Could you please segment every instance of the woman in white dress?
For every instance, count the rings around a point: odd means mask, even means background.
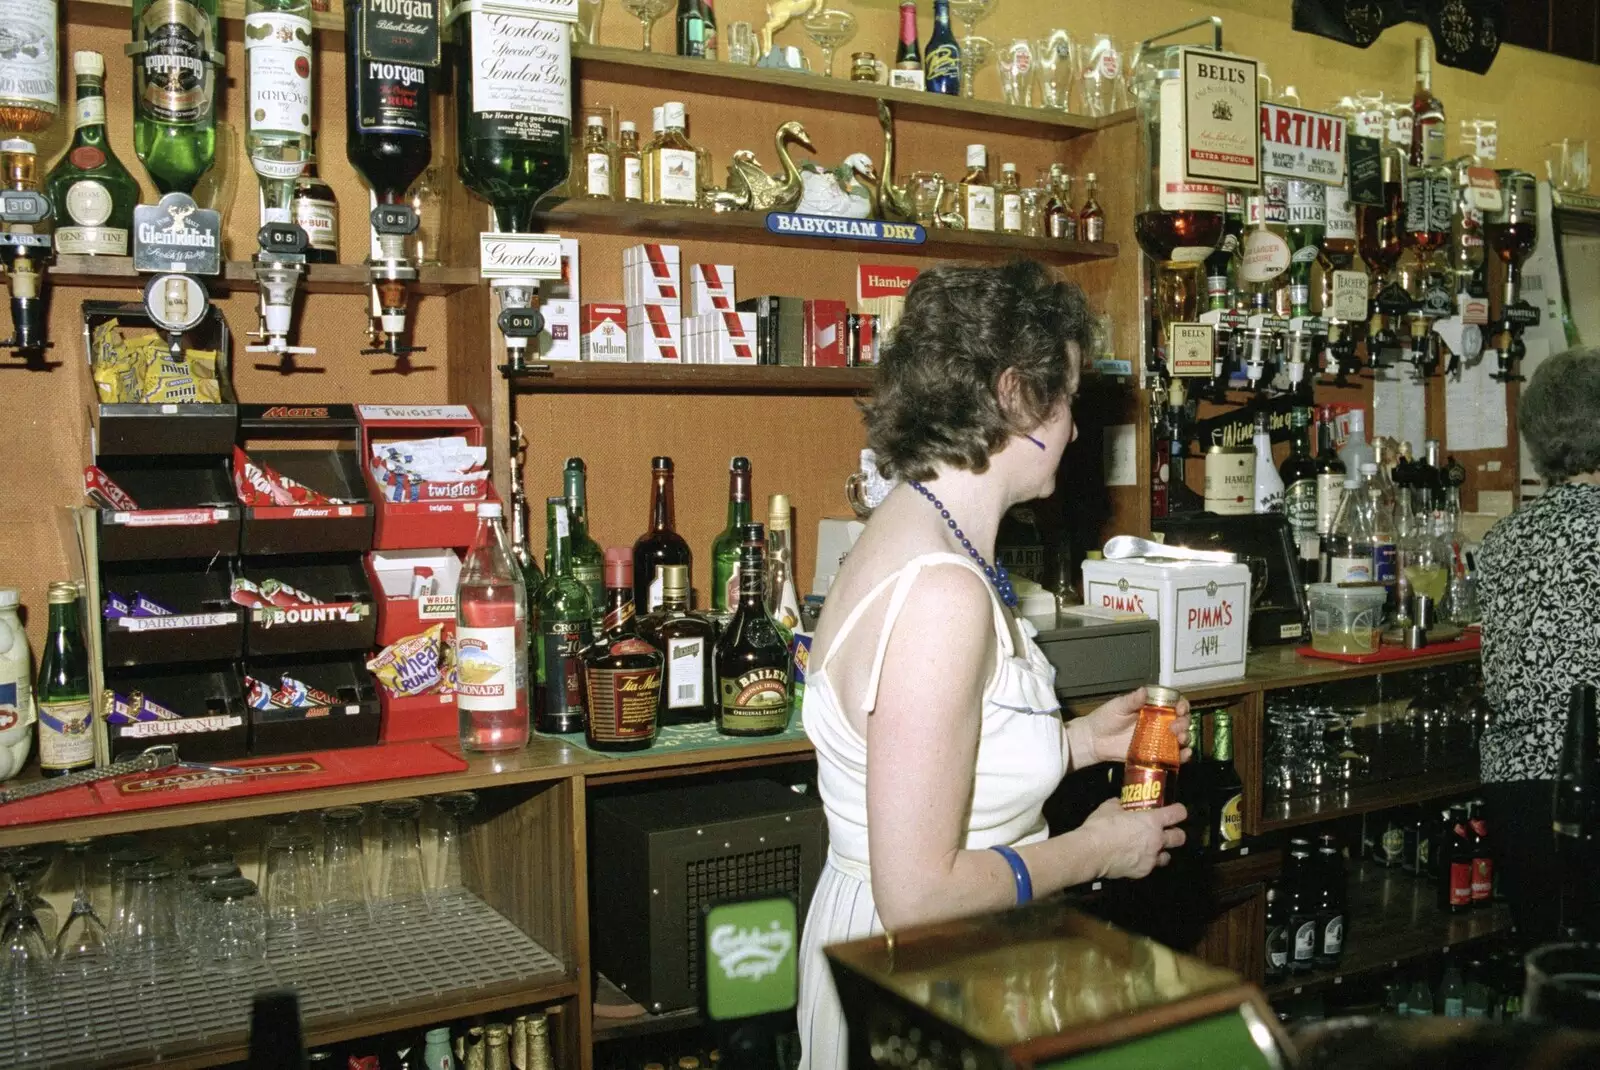
[[[878,507],[832,586],[814,638],[803,714],[817,754],[819,787],[829,821],[830,851],[803,930],[799,1019],[803,1070],[842,1070],[848,1064],[847,1028],[821,948],[862,936],[1005,907],[1099,878],[1144,877],[1183,842],[1181,805],[1130,813],[1110,799],[1080,827],[1051,837],[1041,810],[1065,772],[1125,757],[1142,690],[1064,725],[1053,689],[1053,671],[1012,609],[1016,599],[1003,569],[992,564],[1000,519],[1011,506],[1051,494],[1064,448],[1076,437],[1071,408],[1092,322],[1081,291],[1032,262],[999,267],[940,266],[925,273],[910,288],[903,317],[882,354],[873,399],[865,410],[869,441],[883,474],[902,481]],[[1175,729],[1187,736],[1187,708]]]

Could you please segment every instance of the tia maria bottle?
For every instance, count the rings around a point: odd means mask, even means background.
[[[527,744],[529,729],[526,623],[526,595],[521,572],[507,545],[498,502],[480,504],[478,530],[462,571],[457,600],[457,690],[461,747],[470,751],[496,751],[517,749]]]
[[[369,38],[374,24],[401,21],[421,27],[415,36],[424,37],[432,30],[432,48],[423,40],[417,55],[438,54],[437,9],[410,19],[376,19],[372,16],[392,15],[388,8],[398,6],[390,0],[346,0],[346,44],[347,156],[355,169],[373,190],[379,203],[398,204],[432,158],[431,121],[432,67],[422,64],[370,58]],[[414,42],[404,37],[400,43],[402,51]],[[422,5],[432,9],[432,0],[421,0]]]
[[[656,736],[658,705],[663,678],[663,654],[642,635],[634,610],[631,549],[616,546],[604,552],[604,578],[606,597],[602,632],[584,654],[584,676],[588,702],[588,716],[585,723],[586,742],[598,750],[638,750],[652,746]]]

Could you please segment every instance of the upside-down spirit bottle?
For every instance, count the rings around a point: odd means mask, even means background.
[[[683,537],[676,532],[673,484],[674,467],[671,457],[655,457],[652,462],[652,491],[649,527],[635,542],[633,550],[636,611],[650,613],[662,603],[662,581],[659,570],[664,565],[679,564],[689,569],[692,581],[692,552]]]
[[[458,172],[467,188],[492,204],[497,231],[523,233],[532,231],[534,207],[540,198],[563,182],[569,171],[571,140],[571,84],[570,33],[567,24],[496,10],[473,9],[457,21],[458,79]]]
[[[217,68],[220,58],[217,0],[135,0],[132,19],[134,87],[134,148],[159,192],[191,192],[214,163]]]
[[[574,576],[571,565],[571,529],[567,499],[561,495],[547,500],[547,545],[552,548],[540,608],[540,680],[545,696],[539,724],[540,731],[556,733],[583,731],[587,705],[584,691],[582,652],[590,643],[593,613],[587,588]]]
[[[110,150],[105,127],[104,60],[98,52],[81,51],[73,54],[78,96],[74,113],[75,132],[70,148],[47,176],[45,187],[56,222],[55,238],[57,253],[127,256],[134,210],[139,194],[136,181]]]
[[[308,150],[305,169],[295,183],[290,205],[290,219],[304,230],[308,238],[306,258],[309,263],[338,263],[339,215],[338,204],[332,189],[317,173],[315,143],[313,135],[312,147]]]
[[[431,161],[431,97],[435,72],[427,66],[366,59],[362,54],[361,31],[368,0],[346,0],[346,153],[353,167],[374,192],[380,204],[398,204]]]
[[[248,98],[246,147],[253,168],[262,181],[263,222],[288,222],[294,180],[302,175],[311,151],[313,106],[311,6],[309,0],[247,0],[244,34],[247,63]]]
[[[477,534],[462,570],[457,599],[457,698],[461,747],[471,751],[494,751],[518,749],[527,743],[529,732],[527,605],[522,572],[507,546],[499,502],[479,505]]]
[[[711,550],[713,573],[711,596],[713,613],[728,613],[737,605],[740,580],[740,561],[744,526],[751,522],[751,465],[748,458],[736,455],[730,462],[726,527],[714,539]]]
[[[765,530],[762,524],[745,525],[741,550],[739,606],[716,646],[716,672],[719,690],[718,731],[728,735],[744,736],[777,734],[787,727],[789,716],[790,655],[787,641],[765,608]]]

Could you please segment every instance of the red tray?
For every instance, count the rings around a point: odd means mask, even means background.
[[[382,715],[380,737],[385,744],[413,740],[429,740],[456,735],[459,729],[457,700],[454,694],[427,693],[413,696],[393,697],[379,687]]]
[[[1365,654],[1341,654],[1316,651],[1309,646],[1297,647],[1297,653],[1305,657],[1361,665],[1386,662],[1396,662],[1478,650],[1481,646],[1481,637],[1477,631],[1469,631],[1458,639],[1448,642],[1431,644],[1420,650],[1414,650],[1401,646],[1381,646],[1376,652]]]
[[[344,750],[316,752],[307,755],[246,760],[231,764],[251,770],[251,774],[240,776],[177,768],[153,774],[140,774],[54,792],[32,799],[0,805],[0,827],[138,811],[190,803],[210,802],[286,792],[297,792],[354,784],[462,772],[468,763],[431,742],[405,742]]]

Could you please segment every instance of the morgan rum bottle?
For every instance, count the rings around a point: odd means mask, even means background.
[[[787,642],[765,607],[765,528],[759,523],[745,525],[741,551],[739,604],[716,647],[716,667],[719,689],[718,727],[722,734],[740,736],[774,735],[785,730],[789,717],[790,656]]]
[[[39,730],[39,750],[41,773],[49,778],[93,767],[95,760],[95,745],[88,677],[88,660],[79,618],[79,594],[76,584],[70,581],[54,581],[48,587],[49,616],[47,633],[35,693]]]

